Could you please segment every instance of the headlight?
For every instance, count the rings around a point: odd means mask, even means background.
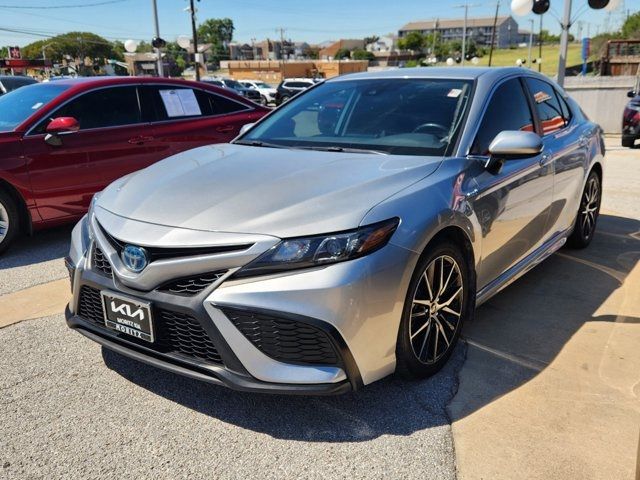
[[[397,228],[399,221],[397,217],[350,231],[300,238],[285,239],[237,272],[235,277],[245,277],[324,265],[341,262],[361,257],[377,250],[386,245]]]

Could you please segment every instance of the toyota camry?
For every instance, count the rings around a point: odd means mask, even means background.
[[[564,245],[583,248],[593,239],[600,205],[604,151],[601,128],[586,118],[576,103],[548,78],[526,69],[430,68],[347,75],[317,84],[241,132],[230,144],[204,146],[186,151],[120,179],[95,196],[88,213],[74,229],[68,263],[73,293],[66,315],[69,326],[89,338],[128,357],[190,377],[242,390],[327,395],[356,389],[395,372],[411,379],[433,375],[446,363],[458,341],[463,323],[472,319],[476,307]]]

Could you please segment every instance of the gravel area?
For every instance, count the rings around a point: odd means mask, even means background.
[[[13,292],[36,285],[63,278],[68,275],[62,259],[68,254],[72,226],[66,226],[35,233],[32,237],[23,236],[17,239],[7,252],[0,256],[0,295]]]
[[[461,345],[441,374],[423,382],[408,382],[392,377],[369,386],[357,393],[334,397],[288,397],[240,393],[176,376],[112,353],[67,328],[61,315],[48,318],[24,322],[0,330],[0,390],[0,477],[9,479],[38,478],[317,478],[455,478],[455,461],[450,427],[445,408],[457,388],[457,373],[464,360],[465,348]]]

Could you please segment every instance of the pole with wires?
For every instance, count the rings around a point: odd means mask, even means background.
[[[499,11],[500,4],[500,0],[496,2],[496,7],[493,25],[491,37],[490,51],[489,54],[488,66],[492,66],[492,57],[496,35],[496,31],[498,15]]]

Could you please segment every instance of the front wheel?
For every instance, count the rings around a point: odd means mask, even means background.
[[[433,375],[445,365],[458,341],[463,322],[473,316],[473,309],[470,268],[459,248],[449,243],[443,242],[429,248],[429,253],[421,258],[414,273],[405,302],[397,343],[396,352],[397,364],[396,371],[403,376],[413,378],[423,378]]]
[[[594,235],[600,208],[601,198],[601,184],[599,176],[593,170],[589,175],[582,194],[579,210],[576,219],[573,231],[566,242],[568,246],[574,248],[586,248],[590,243]]]
[[[623,136],[621,141],[622,147],[631,148],[633,148],[635,143],[635,137],[631,136]]]
[[[4,252],[8,248],[19,229],[19,217],[17,208],[14,200],[7,192],[0,190],[0,254]]]

